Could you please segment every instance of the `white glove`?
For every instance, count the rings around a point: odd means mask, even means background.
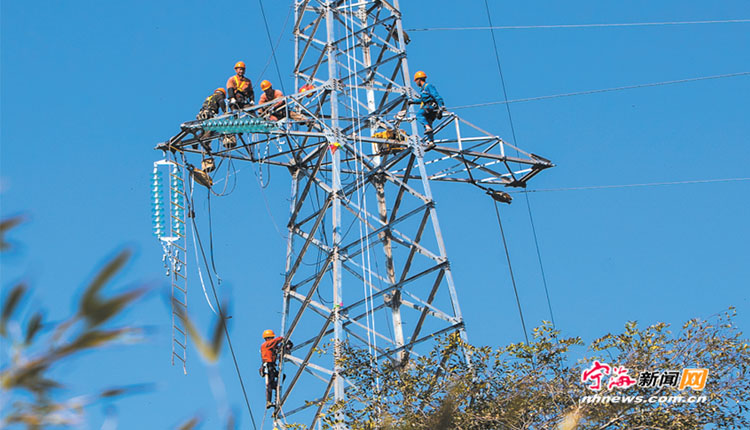
[[[234,105],[235,103],[236,105],[236,100],[235,98],[231,98],[230,100],[230,104]]]

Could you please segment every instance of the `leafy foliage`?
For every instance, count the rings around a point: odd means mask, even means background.
[[[380,429],[408,430],[427,429],[554,429],[628,430],[639,429],[691,430],[703,428],[750,429],[746,402],[750,395],[750,352],[747,341],[733,323],[734,309],[707,320],[694,319],[685,323],[677,334],[673,334],[664,322],[640,329],[635,321],[627,323],[623,333],[606,335],[592,342],[587,357],[571,362],[572,348],[584,346],[579,337],[564,338],[547,323],[535,329],[530,344],[518,343],[494,350],[488,347],[476,347],[463,343],[457,335],[447,336],[427,355],[409,360],[405,367],[395,362],[376,363],[367,352],[347,348],[341,361],[345,376],[360,389],[347,391],[350,401],[334,405],[323,421],[332,428],[338,418],[355,430]],[[597,394],[580,382],[581,374],[594,360],[628,368],[633,378],[644,371],[702,368],[710,368],[710,376],[703,391],[693,393],[691,387],[682,392],[673,387],[653,388],[632,386],[624,391],[608,392],[604,390],[599,394],[656,396],[705,395],[709,400],[704,403],[591,404],[580,401],[586,395]]]
[[[21,426],[30,429],[39,429],[51,426],[69,427],[84,422],[86,407],[105,398],[111,398],[144,390],[144,385],[107,388],[98,393],[70,396],[64,389],[64,383],[50,377],[52,370],[81,352],[110,345],[128,337],[141,334],[141,328],[129,326],[103,328],[104,323],[113,319],[144,294],[145,288],[132,289],[108,299],[102,297],[102,291],[107,284],[122,268],[129,259],[131,253],[126,250],[120,253],[101,270],[90,285],[85,290],[77,313],[59,323],[46,322],[41,311],[32,309],[24,313],[23,304],[31,289],[25,284],[18,284],[3,297],[2,313],[0,317],[0,335],[3,339],[3,343],[11,346],[7,351],[9,357],[3,357],[4,366],[0,371],[0,384],[12,401],[2,407],[4,411],[0,427]],[[3,235],[20,221],[9,220],[0,223]],[[26,320],[24,314],[30,315]]]
[[[6,233],[15,227],[23,223],[26,219],[26,217],[22,215],[11,217],[0,221],[0,251],[6,251],[10,250],[14,245],[6,240]]]

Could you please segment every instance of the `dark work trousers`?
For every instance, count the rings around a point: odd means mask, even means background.
[[[278,384],[278,371],[276,367],[276,364],[272,362],[263,363],[264,369],[266,388],[267,402],[275,403],[274,393],[276,388]]]

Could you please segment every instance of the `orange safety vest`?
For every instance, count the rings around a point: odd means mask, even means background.
[[[276,360],[276,349],[279,343],[283,342],[283,337],[278,337],[265,341],[261,346],[261,355],[263,363],[274,363]]]
[[[247,88],[248,88],[250,84],[250,80],[244,77],[240,78],[240,77],[236,75],[232,77],[235,84],[234,87],[238,90],[236,91],[242,92],[244,93]]]

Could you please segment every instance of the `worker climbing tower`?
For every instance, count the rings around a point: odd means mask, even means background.
[[[525,187],[528,180],[553,164],[549,160],[521,150],[448,111],[433,124],[433,139],[421,136],[409,100],[416,97],[406,53],[409,36],[403,31],[398,0],[347,1],[295,0],[294,33],[295,46],[294,93],[285,98],[286,119],[270,121],[262,114],[271,104],[250,107],[210,119],[182,123],[180,133],[156,147],[185,165],[197,182],[210,187],[214,158],[286,167],[291,176],[291,197],[285,276],[280,288],[282,299],[281,335],[295,343],[283,356],[280,381],[274,418],[280,429],[287,422],[304,423],[313,429],[334,401],[345,401],[356,387],[341,374],[338,361],[344,344],[368,350],[378,363],[387,360],[404,365],[433,346],[436,336],[454,332],[466,339],[464,322],[438,218],[438,208],[429,184],[433,181],[469,184],[488,193],[495,201],[511,202],[503,187]]]

